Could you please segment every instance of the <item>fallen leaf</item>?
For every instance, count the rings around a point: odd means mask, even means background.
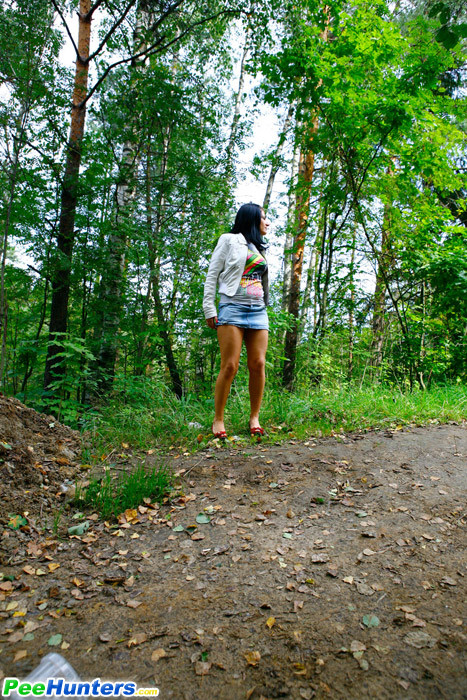
[[[353,584],[354,578],[351,576],[347,576],[342,579],[344,583]]]
[[[377,616],[373,615],[364,615],[362,619],[363,624],[367,627],[370,628],[379,626],[380,622],[379,618]]]
[[[276,619],[272,616],[268,618],[266,622],[267,627],[270,629],[273,627],[276,622]]]
[[[194,533],[191,537],[191,540],[195,541],[199,541],[205,539],[205,535],[201,533],[197,532],[198,533]]]
[[[17,530],[22,527],[26,525],[27,525],[27,519],[22,516],[18,515],[13,515],[15,516],[11,516],[11,518],[8,523],[8,527],[12,529]]]
[[[27,651],[25,650],[18,650],[15,654],[13,661],[16,662],[26,657],[27,655]]]
[[[25,565],[22,570],[27,574],[30,575],[34,575],[36,574],[36,570],[31,566],[29,565]]]
[[[430,648],[434,647],[437,641],[427,633],[418,629],[417,631],[411,631],[403,638],[406,644],[407,644],[418,649],[425,648],[425,647]]]
[[[19,642],[23,640],[24,634],[22,630],[13,633],[9,636],[7,641],[10,643],[14,644]]]
[[[69,535],[81,536],[82,535],[86,533],[90,526],[90,522],[86,520],[86,521],[83,522],[77,525],[69,527],[67,531]]]
[[[350,649],[351,653],[360,651],[362,652],[366,650],[367,648],[365,644],[357,640],[353,640],[350,645]]]
[[[452,578],[448,576],[446,576],[442,578],[440,583],[443,585],[456,586],[457,584],[457,582]]]
[[[248,665],[255,666],[260,662],[261,656],[259,652],[257,651],[249,651],[244,654],[244,658],[246,659]]]
[[[296,663],[293,663],[294,673],[296,675],[306,675],[306,666],[302,663],[298,662],[294,662]]]
[[[166,657],[167,655],[166,651],[162,648],[157,648],[159,649],[154,650],[151,655],[151,659],[154,663],[158,661],[162,658]]]
[[[201,676],[208,675],[212,664],[211,662],[197,661],[195,664],[195,674],[199,676]]]
[[[50,562],[48,565],[49,572],[53,572],[59,568],[60,567],[60,563],[54,562]]]
[[[127,646],[129,648],[139,645],[147,641],[147,635],[144,633],[136,633],[129,641],[128,639]]]
[[[375,591],[365,583],[357,583],[356,585],[357,591],[361,594],[366,596],[370,596],[374,595]]]
[[[206,524],[210,523],[211,519],[210,518],[207,514],[203,513],[199,513],[196,517],[196,522],[199,524]]]
[[[32,621],[28,621],[23,629],[24,633],[28,634],[36,630],[40,627],[40,624],[36,622]]]
[[[330,556],[324,553],[320,553],[318,554],[312,554],[311,557],[311,562],[317,564],[322,563],[326,563],[330,561]]]
[[[134,600],[131,600],[126,603],[126,606],[131,608],[135,609],[141,605],[142,603],[142,602]]]
[[[59,634],[52,635],[48,640],[47,644],[50,646],[57,646],[61,644],[63,640],[63,639],[62,635],[58,633]]]

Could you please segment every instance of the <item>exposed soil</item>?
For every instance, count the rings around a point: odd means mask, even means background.
[[[8,403],[11,414],[4,414],[5,398],[1,397],[0,440],[6,443],[0,473],[2,493],[0,611],[0,663],[2,674],[24,678],[50,650],[59,651],[84,679],[104,678],[136,681],[141,687],[158,686],[161,698],[194,700],[215,697],[220,700],[290,698],[454,699],[467,697],[465,556],[467,429],[465,425],[418,427],[274,445],[211,446],[203,452],[166,458],[179,473],[184,493],[165,507],[147,505],[120,518],[119,525],[105,524],[89,513],[90,529],[82,537],[68,537],[67,526],[77,523],[72,510],[58,523],[60,538],[43,529],[44,515],[63,501],[60,485],[80,470],[71,453],[77,454],[77,435],[15,402]],[[26,510],[28,524],[15,531],[7,525],[9,518]],[[148,463],[161,460],[147,454]],[[60,464],[61,454],[70,464]]]

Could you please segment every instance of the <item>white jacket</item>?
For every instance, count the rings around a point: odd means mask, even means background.
[[[236,292],[239,285],[245,268],[248,251],[247,242],[243,234],[231,233],[221,234],[212,256],[209,266],[204,287],[203,310],[206,319],[216,317],[217,313],[215,303],[216,285],[219,284],[219,292],[232,297]],[[264,294],[264,303],[268,305],[268,275],[267,270],[262,279]]]

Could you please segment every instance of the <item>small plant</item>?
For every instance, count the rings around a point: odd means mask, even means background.
[[[53,517],[52,531],[55,536],[59,535],[58,534],[60,524],[63,513],[63,509],[62,508],[54,512]]]
[[[145,466],[141,465],[131,472],[125,472],[117,477],[111,474],[111,470],[107,470],[103,477],[92,479],[85,489],[77,487],[75,500],[80,504],[90,507],[100,512],[104,519],[115,517],[129,508],[134,508],[141,504],[146,497],[154,501],[161,502],[171,489],[173,478],[171,472],[165,468],[154,469],[150,472],[146,471]]]

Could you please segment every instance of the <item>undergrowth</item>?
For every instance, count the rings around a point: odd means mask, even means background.
[[[426,390],[402,391],[398,388],[376,385],[361,387],[344,386],[338,387],[324,387],[292,394],[270,384],[266,388],[261,415],[261,421],[272,441],[276,442],[291,436],[301,439],[309,437],[411,424],[421,425],[436,422],[461,421],[467,419],[467,385],[434,386]],[[98,422],[93,426],[94,446],[96,452],[99,446],[104,450],[110,445],[126,443],[137,449],[183,447],[192,451],[205,445],[209,439],[214,407],[213,396],[200,397],[192,394],[178,400],[169,389],[158,386],[153,389],[147,399],[141,402],[141,396],[136,400],[126,396],[127,403],[122,403],[122,397],[105,407]],[[249,405],[247,383],[244,377],[234,383],[226,408],[226,427],[228,434],[248,439],[248,413]]]
[[[166,469],[162,468],[147,471],[143,465],[139,465],[135,470],[118,474],[114,473],[109,467],[101,478],[92,478],[85,488],[77,488],[75,501],[81,506],[89,507],[100,513],[105,520],[115,517],[127,509],[136,507],[143,503],[146,498],[156,502],[162,502],[164,498],[170,492],[173,480],[172,474]]]

